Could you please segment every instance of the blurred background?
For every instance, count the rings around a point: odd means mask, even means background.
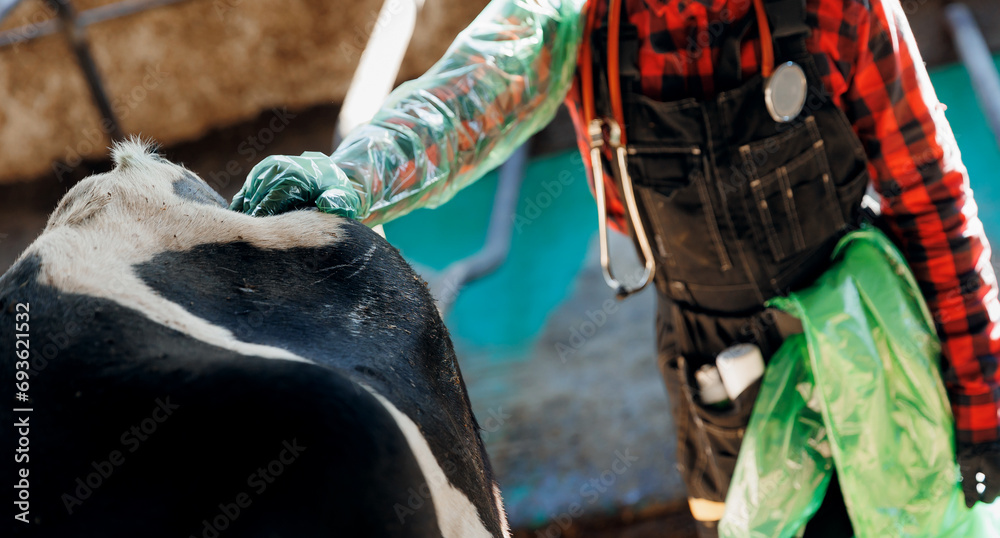
[[[240,188],[248,171],[266,155],[331,150],[337,133],[364,119],[365,114],[392,85],[418,76],[441,56],[453,38],[487,3],[483,0],[288,0],[0,0],[0,269],[5,270],[44,227],[45,218],[68,188],[87,175],[109,169],[107,146],[122,134],[141,134],[162,143],[166,157],[192,169],[228,199]],[[526,145],[524,162],[512,164],[503,175],[493,172],[437,210],[421,210],[385,226],[386,236],[418,270],[441,299],[474,407],[504,495],[512,526],[520,536],[684,536],[690,533],[684,490],[674,463],[674,436],[667,398],[656,367],[654,344],[654,298],[650,290],[618,303],[603,282],[597,258],[595,210],[567,117],[564,113]],[[941,101],[946,105],[989,237],[1000,238],[1000,185],[993,174],[1000,169],[1000,152],[994,132],[1000,95],[993,52],[1000,50],[1000,14],[991,0],[968,0],[972,26],[954,33],[944,0],[901,0]],[[631,245],[618,236],[612,247],[617,257],[631,257]],[[359,64],[366,48],[377,69]],[[353,83],[356,93],[342,116],[341,109]],[[496,247],[480,253],[489,236]],[[466,282],[455,275],[482,276]]]

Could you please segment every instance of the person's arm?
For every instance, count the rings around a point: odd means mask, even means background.
[[[899,3],[891,0],[871,0],[871,9],[858,26],[859,52],[843,105],[867,151],[875,187],[883,197],[882,208],[884,217],[916,277],[936,323],[942,345],[944,380],[952,403],[967,501],[979,500],[975,490],[977,473],[989,475],[982,500],[992,501],[1000,490],[1000,407],[1000,370],[996,367],[1000,349],[1000,304],[990,251],[957,144],[934,91]]]
[[[321,210],[358,219],[372,225],[388,221],[421,207],[435,207],[449,200],[454,194],[506,160],[515,149],[551,121],[571,84],[582,33],[584,0],[493,0],[474,22],[458,36],[443,58],[422,76],[395,89],[372,121],[353,130],[330,157],[310,151],[298,157],[276,156],[266,158],[251,171],[244,186],[234,199],[231,208],[255,215],[272,214],[315,203]]]

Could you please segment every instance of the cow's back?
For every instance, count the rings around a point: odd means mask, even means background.
[[[166,193],[163,205],[119,211],[110,218],[83,205],[86,219],[50,228],[0,280],[1,339],[12,342],[15,304],[30,303],[32,353],[31,516],[44,536],[191,536],[444,535],[468,534],[476,522],[483,534],[501,535],[502,519],[489,469],[447,333],[424,286],[394,248],[361,224],[309,211],[255,220],[189,197],[174,183],[175,205]],[[442,511],[472,510],[478,521],[441,520]],[[3,358],[4,379],[14,379],[14,361]],[[13,422],[7,408],[0,420]]]

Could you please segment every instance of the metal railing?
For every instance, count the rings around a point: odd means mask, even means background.
[[[93,100],[102,118],[102,123],[112,140],[118,140],[124,137],[119,120],[113,110],[100,72],[93,58],[86,28],[94,24],[142,12],[147,10],[180,2],[185,0],[127,0],[91,9],[78,13],[70,0],[46,0],[46,4],[55,12],[56,17],[35,24],[27,25],[0,32],[0,49],[58,33],[62,33],[69,42],[88,87]],[[0,21],[4,20],[22,0],[0,0]]]

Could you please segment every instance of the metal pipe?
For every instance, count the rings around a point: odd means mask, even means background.
[[[125,0],[123,1],[94,8],[78,13],[76,17],[76,25],[83,27],[113,19],[138,13],[151,9],[181,2],[186,0]],[[60,29],[60,22],[57,18],[0,32],[0,48],[32,40],[57,33]],[[4,3],[9,0],[0,0],[0,21],[7,14],[3,10],[10,9],[21,0],[14,0],[10,6]]]
[[[14,8],[20,4],[22,0],[0,0],[0,22],[2,22],[6,17]]]
[[[1000,78],[987,43],[976,22],[970,9],[962,3],[953,3],[945,7],[945,14],[957,51],[971,78],[973,87],[982,110],[999,145],[1000,145]]]
[[[526,144],[518,148],[504,164],[499,167],[499,177],[486,240],[481,250],[470,256],[452,264],[444,270],[441,278],[436,281],[431,290],[443,318],[449,312],[462,288],[472,282],[493,273],[506,259],[509,252],[512,238],[512,222],[517,206],[520,189],[525,173],[528,157],[528,148]]]
[[[113,140],[121,140],[124,136],[117,118],[113,110],[95,63],[91,54],[88,40],[84,27],[77,24],[77,15],[69,0],[49,0],[49,4],[56,10],[64,32],[72,47],[90,90],[93,99],[103,119],[102,127]]]
[[[86,26],[138,13],[160,7],[166,6],[184,1],[185,0],[126,0],[84,11],[79,14],[79,24]]]

